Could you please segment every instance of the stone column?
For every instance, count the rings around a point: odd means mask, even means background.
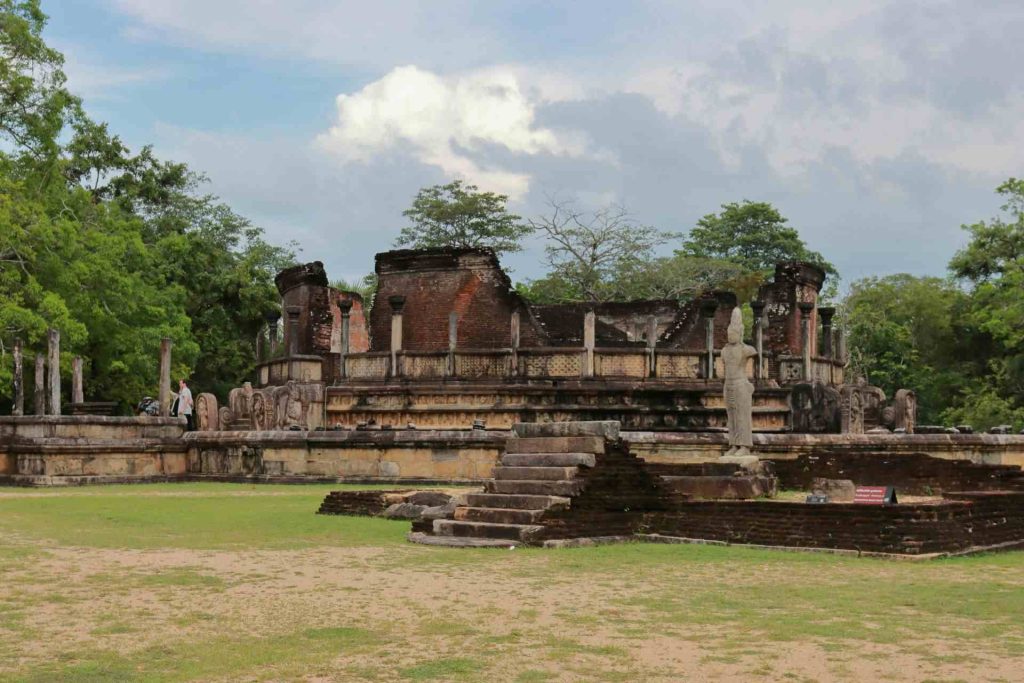
[[[648,377],[656,377],[656,355],[657,331],[657,317],[651,314],[647,319],[647,339],[648,361]]]
[[[289,306],[287,309],[287,319],[288,353],[290,357],[298,354],[299,344],[299,326],[301,311],[300,306]]]
[[[45,381],[45,356],[39,352],[35,357],[34,380],[34,414],[38,416],[45,415],[46,402]]]
[[[520,343],[520,314],[518,310],[514,310],[511,315],[510,320],[511,374],[516,377],[519,373],[518,362],[518,351]]]
[[[755,376],[756,380],[762,380],[766,379],[767,374],[765,366],[763,348],[763,336],[765,303],[759,300],[751,301],[751,307],[753,314],[755,348],[757,349]]]
[[[835,307],[818,307],[818,313],[821,324],[821,343],[820,355],[829,360],[828,370],[829,376],[829,384],[835,384],[834,369],[832,362],[834,355],[832,322],[835,311]]]
[[[347,355],[349,355],[350,349],[350,318],[353,302],[348,299],[340,299],[338,303],[342,318],[341,339],[340,377],[344,379],[347,375],[346,364]]]
[[[801,313],[801,340],[802,362],[802,376],[805,381],[811,381],[812,377],[812,359],[810,317],[814,309],[814,304],[810,302],[800,302],[798,306]]]
[[[700,302],[700,312],[705,324],[705,347],[704,378],[707,380],[713,379],[715,375],[714,346],[714,319],[718,306],[717,300],[713,299],[705,299]]]
[[[16,338],[14,342],[13,351],[13,400],[12,415],[21,417],[24,413],[24,393],[23,370],[23,348],[21,338]]]
[[[829,359],[834,358],[832,321],[835,313],[835,307],[819,307],[818,312],[822,327],[821,356]]]
[[[589,310],[585,313],[584,320],[584,325],[583,338],[586,355],[583,373],[585,377],[593,377],[595,372],[594,353],[595,341],[596,316],[593,310]]]
[[[392,309],[391,332],[391,343],[390,374],[393,378],[401,375],[401,369],[399,365],[399,353],[402,349],[403,325],[403,317],[402,313],[405,302],[405,297],[400,295],[394,295],[387,298]]]
[[[448,337],[449,345],[447,363],[447,372],[448,376],[454,376],[456,371],[455,358],[455,353],[457,346],[458,318],[458,314],[454,311],[449,314]]]
[[[83,364],[81,356],[74,356],[72,363],[72,393],[71,400],[72,404],[84,403],[83,376]]]
[[[845,366],[848,361],[847,337],[846,332],[843,328],[837,328],[834,333],[835,339],[837,359]]]
[[[276,351],[278,339],[278,323],[281,317],[280,312],[274,311],[265,316],[268,327],[268,344],[267,349],[268,353],[268,357],[272,357]]]
[[[48,331],[48,397],[47,406],[49,415],[61,415],[60,354],[60,331],[51,327]]]
[[[171,359],[172,343],[171,339],[166,337],[161,340],[159,364],[159,379],[158,398],[160,409],[160,415],[167,418],[170,414],[171,402],[170,398],[171,388]]]

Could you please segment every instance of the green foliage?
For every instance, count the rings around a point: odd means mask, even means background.
[[[520,217],[507,211],[506,207],[508,196],[487,192],[479,192],[477,186],[457,180],[450,183],[420,189],[411,207],[402,213],[414,223],[403,228],[394,246],[407,246],[418,249],[447,247],[460,248],[489,248],[498,254],[519,251],[521,242],[531,231],[530,227],[520,222]]]
[[[25,342],[28,358],[45,347],[46,328],[61,330],[62,372],[69,374],[73,355],[84,357],[86,400],[116,400],[126,407],[157,390],[157,355],[161,337],[173,339],[174,377],[192,376],[195,389],[225,394],[251,374],[256,336],[265,314],[278,303],[272,275],[293,260],[290,252],[264,243],[261,232],[216,199],[198,192],[204,179],[181,164],[159,161],[148,147],[135,156],[105,125],[88,120],[75,97],[65,91],[61,55],[45,45],[40,35],[45,22],[36,2],[0,2],[0,142],[6,151],[0,153],[0,403],[9,403],[12,366],[8,349],[17,336]]]
[[[963,351],[960,333],[954,320],[965,301],[965,295],[949,280],[900,274],[880,278],[866,278],[853,283],[843,305],[843,314],[847,320],[852,374],[864,376],[891,396],[900,388],[913,388],[918,395],[919,421],[923,423],[938,423],[949,398],[964,386],[964,376],[970,372],[969,364],[961,360]]]
[[[853,285],[842,309],[848,321],[853,368],[890,393],[904,386],[918,391],[921,421],[972,425],[976,430],[1007,423],[1019,430],[1024,424],[1024,182],[1011,178],[996,190],[1005,199],[1001,209],[1007,215],[963,227],[972,236],[968,245],[956,253],[949,265],[953,281],[902,275],[862,280]]]
[[[720,259],[735,263],[750,271],[771,274],[778,262],[796,260],[810,262],[824,269],[827,273],[834,274],[836,270],[822,255],[807,248],[797,230],[787,225],[787,220],[770,203],[745,201],[741,203],[730,203],[722,205],[722,213],[705,215],[689,233],[680,250],[683,255],[708,259]]]
[[[634,279],[646,271],[654,257],[654,249],[674,236],[636,222],[624,207],[612,205],[589,213],[577,209],[572,202],[551,201],[551,214],[531,221],[532,228],[548,237],[546,252],[549,273],[545,278],[528,283],[521,290],[541,302],[572,301],[595,302],[631,298],[641,290],[633,285]]]

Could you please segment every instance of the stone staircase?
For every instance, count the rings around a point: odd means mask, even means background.
[[[619,436],[619,422],[598,421],[593,422],[539,423],[516,424],[492,480],[487,480],[483,493],[467,494],[465,504],[456,508],[452,519],[433,520],[429,528],[414,529],[409,540],[433,545],[510,547],[518,544],[539,545],[549,539],[589,535],[589,523],[612,514],[621,518],[617,528],[636,522],[623,518],[637,501],[641,501],[640,509],[659,507],[664,495],[657,477],[646,472],[643,461],[631,455]]]

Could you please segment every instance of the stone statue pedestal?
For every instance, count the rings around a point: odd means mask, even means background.
[[[718,463],[735,464],[752,473],[758,473],[764,470],[758,457],[755,455],[724,455],[718,459]]]

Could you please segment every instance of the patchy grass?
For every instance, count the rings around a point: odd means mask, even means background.
[[[461,550],[415,546],[403,542],[409,524],[376,519],[314,515],[324,495],[338,485],[278,486],[189,484],[96,487],[55,491],[0,490],[0,569],[6,584],[0,599],[0,679],[18,681],[434,680],[438,681],[677,680],[1015,680],[1024,665],[1024,552],[918,563],[708,546],[629,544],[558,550]]]

